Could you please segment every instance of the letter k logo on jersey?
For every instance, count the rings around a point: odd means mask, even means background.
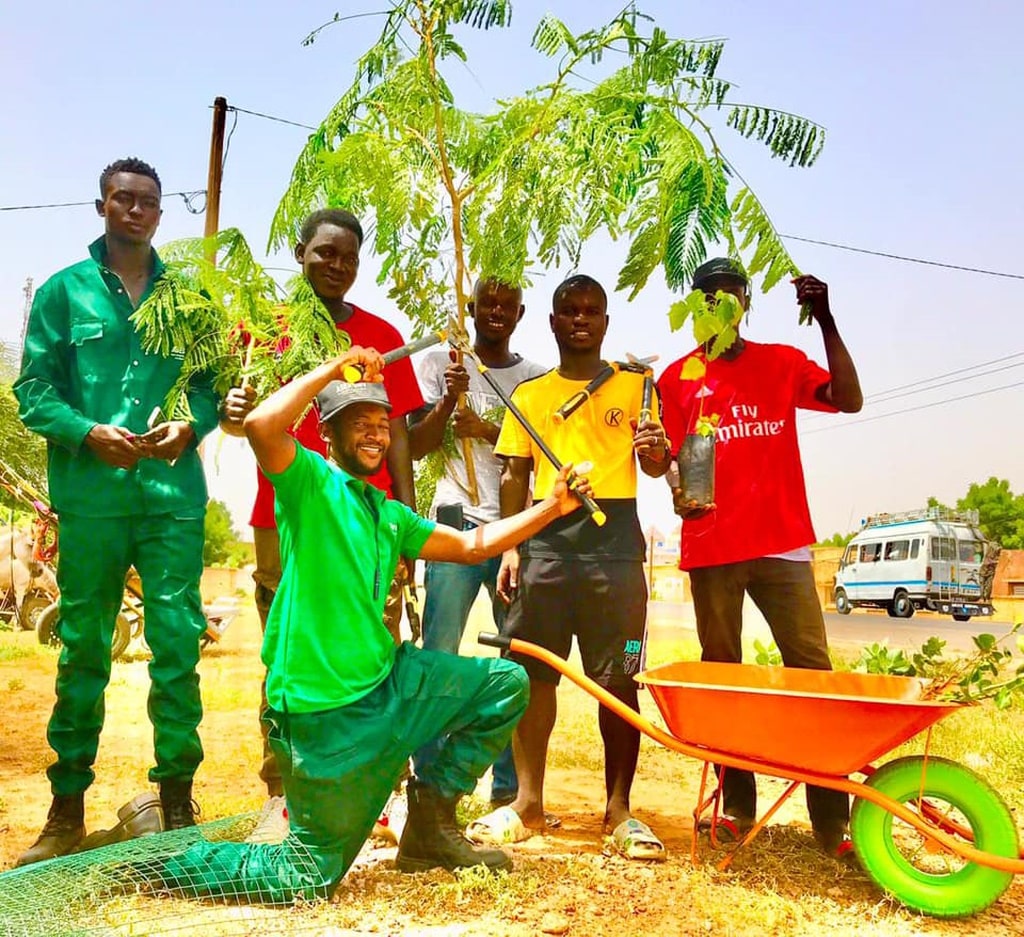
[[[604,418],[605,423],[609,426],[616,427],[620,425],[624,416],[623,411],[619,408],[611,408],[606,411]]]

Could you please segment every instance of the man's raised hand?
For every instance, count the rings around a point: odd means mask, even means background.
[[[376,349],[353,346],[333,361],[336,379],[346,381],[345,369],[358,366],[362,373],[362,380],[366,382],[381,382],[383,378],[381,373],[385,366],[384,358]]]

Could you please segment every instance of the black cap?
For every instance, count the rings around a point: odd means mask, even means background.
[[[730,278],[739,282],[745,287],[748,285],[748,277],[742,263],[732,258],[720,257],[708,260],[697,268],[693,276],[693,289],[701,289],[706,281],[718,277]]]
[[[365,382],[351,383],[335,380],[326,386],[315,398],[320,414],[320,422],[327,422],[347,407],[359,403],[369,403],[379,405],[390,411],[392,408],[383,384],[374,382]]]

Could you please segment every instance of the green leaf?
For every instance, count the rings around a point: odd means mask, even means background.
[[[972,639],[976,647],[983,651],[990,651],[996,644],[996,639],[994,635],[985,633],[985,634],[974,635]]]
[[[682,300],[674,303],[670,306],[668,314],[670,329],[675,332],[682,327],[691,313],[690,307],[686,301]],[[1018,643],[1024,642],[1024,639],[1019,638]]]

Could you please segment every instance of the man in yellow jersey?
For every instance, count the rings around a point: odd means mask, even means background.
[[[519,385],[511,398],[561,461],[594,463],[588,475],[596,499],[608,518],[600,528],[582,511],[558,521],[504,555],[498,579],[499,592],[511,603],[502,633],[539,644],[566,658],[575,634],[586,673],[630,707],[637,708],[637,686],[632,677],[640,670],[645,629],[647,591],[643,568],[645,548],[636,508],[637,463],[651,477],[663,476],[669,465],[669,443],[657,419],[641,419],[643,377],[622,371],[606,382],[566,419],[558,421],[554,412],[607,366],[600,353],[608,322],[606,293],[597,280],[577,274],[555,288],[550,325],[560,352],[560,367]],[[558,673],[532,658],[514,657],[530,675],[530,702],[512,741],[520,791],[513,803],[470,825],[467,836],[478,842],[514,842],[544,828],[543,784],[548,742],[555,720]],[[631,858],[663,859],[664,847],[647,825],[632,817],[628,801],[639,752],[639,732],[605,708],[599,708],[599,724],[604,745],[607,800],[604,825],[623,854]],[[506,415],[494,452],[506,459],[500,490],[501,516],[513,515],[528,504],[530,472],[535,472],[535,498],[547,496],[558,475],[516,418]]]

